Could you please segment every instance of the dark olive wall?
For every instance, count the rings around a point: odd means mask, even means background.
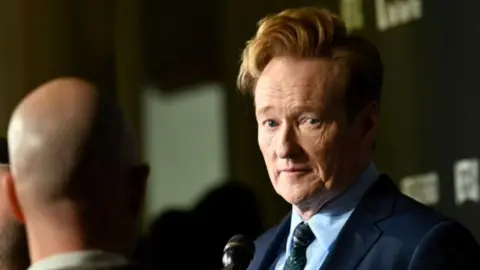
[[[92,0],[74,1],[52,0],[37,1],[17,0],[5,0],[0,3],[0,129],[5,133],[9,116],[16,103],[31,89],[42,82],[60,75],[79,75],[94,79],[105,90],[116,94],[139,132],[139,93],[146,83],[155,83],[164,91],[170,92],[183,86],[206,81],[220,81],[225,85],[228,135],[228,160],[230,176],[253,187],[261,202],[266,225],[274,225],[290,208],[273,192],[256,141],[256,130],[251,99],[238,94],[235,89],[235,80],[238,69],[240,52],[246,40],[254,34],[256,22],[265,15],[289,7],[305,5],[325,6],[338,13],[341,1],[233,0],[184,1],[126,0],[96,1]],[[386,68],[385,81],[381,109],[381,126],[376,160],[381,170],[387,172],[397,181],[404,176],[431,171],[439,172],[441,184],[441,200],[436,208],[448,215],[458,218],[480,236],[480,221],[476,218],[479,208],[475,202],[468,206],[455,206],[453,196],[453,163],[458,159],[478,156],[480,152],[479,129],[475,123],[480,115],[477,60],[480,55],[480,31],[477,20],[480,1],[423,0],[423,18],[382,32],[376,27],[375,0],[362,0],[366,27],[358,32],[370,39],[380,48]],[[388,3],[415,1],[411,0],[384,0]]]
[[[138,129],[138,86],[143,77],[139,30],[140,26],[140,2],[127,0],[112,0],[100,1],[90,0],[74,1],[52,0],[39,1],[17,0],[5,0],[0,2],[0,129],[1,133],[5,134],[9,117],[14,107],[23,96],[38,85],[53,78],[61,76],[81,76],[94,81],[103,91],[107,91],[118,97]]]

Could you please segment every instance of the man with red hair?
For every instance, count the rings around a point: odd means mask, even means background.
[[[300,8],[287,10],[266,17],[260,21],[257,32],[244,49],[238,83],[240,89],[254,97],[256,118],[258,123],[258,143],[264,158],[271,182],[276,192],[292,205],[292,211],[279,226],[267,232],[256,241],[256,252],[250,269],[281,269],[288,270],[301,269],[356,270],[377,269],[471,269],[480,257],[480,248],[469,231],[458,223],[445,217],[401,194],[387,175],[379,173],[373,161],[373,153],[378,126],[380,100],[384,68],[377,48],[365,39],[347,34],[345,24],[334,14],[318,8]]]

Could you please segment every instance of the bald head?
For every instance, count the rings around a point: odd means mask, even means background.
[[[33,261],[44,256],[66,251],[88,249],[101,249],[116,252],[126,252],[131,248],[140,216],[148,167],[139,163],[137,149],[132,130],[119,106],[111,99],[104,96],[94,85],[76,78],[62,78],[45,83],[26,96],[14,111],[8,127],[11,173],[6,182],[8,187],[9,199],[13,213],[26,224],[31,257]]]
[[[138,156],[132,131],[125,118],[122,111],[115,102],[103,96],[95,86],[85,81],[75,78],[61,78],[46,83],[37,88],[24,98],[15,110],[11,118],[8,130],[8,134],[12,172],[20,196],[22,190],[30,190],[36,195],[28,194],[38,200],[46,200],[58,198],[65,196],[81,196],[81,190],[97,183],[88,183],[89,179],[95,179],[90,173],[99,167],[103,171],[124,170],[136,165]]]

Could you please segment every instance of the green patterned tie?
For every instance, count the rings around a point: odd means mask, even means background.
[[[315,240],[315,236],[310,228],[308,224],[301,222],[295,229],[293,236],[293,240],[291,252],[286,261],[283,270],[303,270],[307,263],[306,252],[309,245]]]

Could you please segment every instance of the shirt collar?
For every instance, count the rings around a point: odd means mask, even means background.
[[[372,184],[378,180],[380,175],[374,163],[371,163],[363,172],[353,184],[343,193],[329,203],[324,206],[319,212],[319,214],[326,215],[332,215],[330,216],[340,215],[354,209],[361,200]]]
[[[82,266],[109,267],[114,266],[123,266],[128,264],[128,260],[121,255],[113,253],[97,250],[90,250],[88,251],[78,251],[59,254],[48,257],[40,260],[31,265],[27,270],[36,270],[55,269],[72,268]]]
[[[374,163],[371,163],[354,184],[342,194],[324,207],[307,222],[315,236],[322,244],[326,251],[328,250],[334,241],[356,206],[370,187],[379,177],[379,173]],[[288,253],[290,251],[293,234],[296,227],[303,221],[297,210],[293,207],[291,218],[290,230],[286,248]]]

